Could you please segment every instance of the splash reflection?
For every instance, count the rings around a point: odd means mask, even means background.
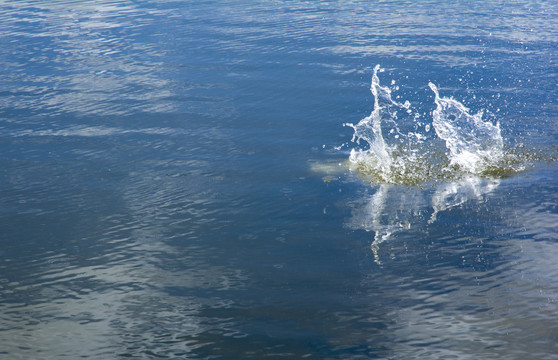
[[[473,176],[451,182],[442,183],[433,189],[421,189],[417,187],[404,187],[387,184],[383,184],[377,187],[375,192],[367,197],[364,202],[358,205],[353,213],[353,217],[349,222],[349,226],[354,229],[361,229],[375,233],[371,248],[376,263],[381,264],[379,252],[380,244],[390,239],[397,233],[404,231],[426,232],[429,225],[435,222],[439,213],[462,206],[471,201],[481,204],[499,185],[501,180],[493,179],[485,179]]]
[[[556,213],[556,186],[538,173],[532,181],[521,179],[507,179],[500,182],[496,191],[488,185],[448,184],[449,191],[443,186],[425,196],[435,202],[436,191],[446,195],[453,194],[460,200],[444,203],[447,212],[459,210],[462,214],[439,214],[440,219],[428,225],[428,238],[443,242],[443,246],[430,246],[425,237],[409,246],[411,253],[421,246],[425,246],[425,255],[397,261],[388,266],[383,266],[379,282],[377,273],[372,271],[363,278],[363,285],[371,288],[370,299],[384,295],[394,303],[382,308],[392,320],[390,348],[399,358],[418,359],[445,359],[449,358],[470,359],[498,359],[551,358],[556,351],[558,305],[558,288],[556,284],[558,251],[557,245],[558,217]],[[459,223],[448,227],[448,221],[461,220],[463,213],[468,213],[470,220],[467,231],[459,228]],[[467,207],[467,202],[490,198],[485,209],[478,212],[479,205]],[[528,196],[534,191],[538,193],[534,198]],[[545,183],[540,186],[533,186],[533,182]],[[375,309],[369,309],[367,313],[374,313]],[[391,195],[398,199],[393,190]]]

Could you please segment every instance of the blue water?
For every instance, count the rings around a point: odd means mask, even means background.
[[[53,1],[0,1],[0,358],[11,359],[267,359],[558,359],[558,167],[556,161],[558,138],[558,4],[553,1],[248,1]],[[391,87],[393,100],[410,103],[421,127],[402,121],[398,126],[423,134],[426,148],[445,149],[431,128],[436,96],[427,84],[434,83],[441,97],[450,97],[499,127],[506,151],[514,154],[514,171],[437,177],[413,184],[371,180],[348,165],[351,150],[367,147],[352,141],[354,125],[374,111],[374,99],[370,91],[372,72],[379,63],[381,85]]]

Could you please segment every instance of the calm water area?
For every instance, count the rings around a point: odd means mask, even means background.
[[[282,0],[126,1],[0,1],[0,359],[558,359],[558,47],[558,2],[549,0],[487,1],[292,1]],[[480,173],[434,173],[436,155],[456,168],[449,140],[440,137],[433,119],[443,97],[453,100],[500,129],[501,151],[513,155],[513,171],[495,167]],[[397,131],[384,131],[385,142],[399,143],[406,160],[399,165],[428,170],[420,181],[388,181],[370,177],[349,164],[354,150],[368,151],[369,144],[354,138],[356,124],[378,109],[370,84],[376,69],[380,85],[390,89],[392,105],[416,114],[412,119],[383,112]],[[399,130],[433,153],[411,153],[399,137]],[[477,144],[479,129],[474,128],[464,144]],[[362,128],[366,134],[379,138],[376,129]]]

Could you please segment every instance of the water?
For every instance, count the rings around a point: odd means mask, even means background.
[[[152,1],[114,1],[0,1],[0,357],[12,359],[100,358],[241,359],[284,358],[335,359],[558,359],[558,266],[558,198],[556,78],[558,6],[550,1],[425,2]]]
[[[489,172],[512,174],[523,169],[523,165],[515,168],[509,165],[523,160],[518,156],[506,155],[499,125],[483,121],[481,113],[470,115],[469,109],[455,99],[440,97],[436,86],[429,82],[429,86],[435,94],[436,107],[432,112],[432,121],[421,122],[421,114],[411,107],[411,102],[400,103],[392,99],[390,88],[381,86],[378,77],[379,65],[374,68],[371,89],[374,99],[374,108],[371,114],[357,124],[345,124],[355,129],[351,142],[366,142],[369,147],[365,150],[351,150],[350,159],[350,166],[359,173],[373,182],[412,185],[439,179],[460,177],[464,175],[485,175]],[[439,149],[429,135],[431,124],[438,138],[444,141],[447,149]],[[414,128],[414,132],[405,132],[400,129],[401,125]]]

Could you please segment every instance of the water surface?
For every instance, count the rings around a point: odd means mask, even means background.
[[[140,1],[0,1],[0,355],[12,359],[102,358],[237,359],[288,358],[331,359],[558,359],[558,245],[557,91],[558,7],[553,1],[414,2],[396,1],[291,2],[287,1]],[[401,153],[411,169],[435,169],[412,181],[387,181],[351,167],[351,152],[370,152],[370,142],[352,142],[355,125],[375,112],[375,97],[369,91],[377,64],[379,85],[390,90],[390,99],[413,110],[391,119],[402,135],[419,134],[421,142],[402,142]],[[500,133],[474,151],[497,150],[516,159],[497,172],[457,165],[450,147],[434,128],[439,99],[453,99]],[[382,138],[393,146],[397,133],[385,131]]]

